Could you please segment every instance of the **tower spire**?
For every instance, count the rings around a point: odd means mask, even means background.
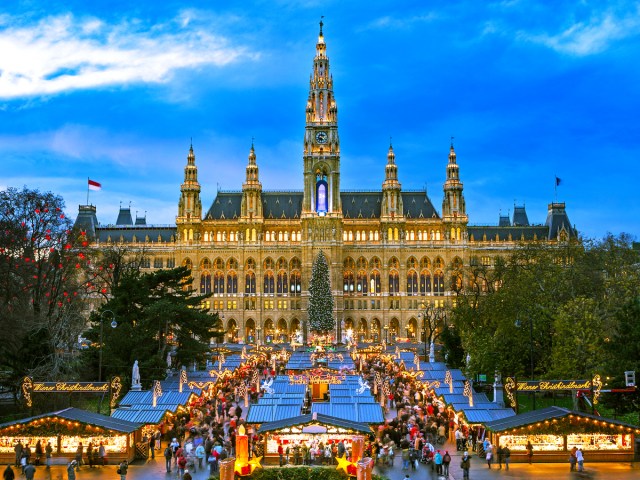
[[[262,186],[259,180],[259,170],[257,164],[254,143],[254,139],[252,136],[250,151],[248,157],[248,164],[246,168],[246,178],[242,188],[243,192],[241,207],[241,217],[246,221],[251,221],[257,218],[262,218],[262,205],[261,196]]]
[[[457,163],[457,158],[453,143],[454,137],[451,137],[450,149],[446,171],[446,180],[443,187],[444,195],[442,207],[443,217],[444,222],[451,224],[450,240],[461,240],[462,236],[462,231],[465,227],[468,220],[463,192],[463,184],[460,180],[459,175],[459,166]]]
[[[181,223],[199,221],[201,220],[201,214],[202,210],[200,196],[201,187],[198,181],[198,174],[192,142],[191,140],[187,160],[187,164],[184,170],[184,180],[181,186],[181,196],[179,201],[177,222]]]
[[[309,85],[309,94],[306,107],[306,122],[304,144],[304,193],[302,215],[310,216],[319,215],[341,216],[342,212],[339,183],[340,177],[340,146],[338,134],[338,111],[333,90],[333,81],[330,71],[330,66],[326,51],[326,46],[323,30],[324,23],[321,16],[320,27]]]
[[[395,155],[390,137],[390,144],[387,156],[387,164],[385,168],[385,179],[382,185],[383,195],[383,199],[381,209],[381,216],[384,220],[389,221],[394,219],[398,220],[403,218],[403,207],[401,193],[401,185],[398,180],[397,167],[395,160]]]

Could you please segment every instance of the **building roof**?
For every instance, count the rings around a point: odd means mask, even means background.
[[[275,431],[295,426],[318,425],[328,425],[351,430],[367,433],[371,433],[370,427],[366,424],[354,421],[337,418],[318,413],[314,419],[314,414],[307,414],[266,423],[259,427],[258,432]]]
[[[71,407],[66,409],[42,414],[22,419],[0,424],[0,430],[10,426],[23,425],[39,419],[53,417],[71,421],[100,427],[109,430],[124,433],[130,433],[139,429],[142,424],[99,414]]]
[[[263,205],[263,218],[268,219],[299,219],[302,211],[303,191],[278,191],[274,192],[262,191],[261,196]],[[341,191],[342,212],[345,219],[357,219],[380,218],[381,213],[382,191]],[[204,219],[206,220],[235,219],[241,217],[241,205],[243,192],[239,191],[219,191]],[[440,218],[425,190],[422,191],[413,191],[401,192],[403,203],[404,213],[407,218]]]
[[[472,241],[512,241],[542,239],[547,239],[549,234],[549,228],[543,225],[533,226],[511,226],[507,227],[495,226],[468,226],[467,230],[469,239]]]
[[[529,226],[529,222],[525,206],[514,206],[513,220],[512,223],[515,226]]]
[[[174,407],[172,411],[176,410],[175,406],[186,405],[192,398],[196,396],[194,392],[183,386],[183,392],[175,391],[165,391],[161,396],[156,398],[156,405],[164,408],[168,406]],[[148,390],[146,391],[129,391],[119,403],[119,407],[135,407],[142,409],[145,407],[151,407],[153,400],[153,393]]]
[[[376,403],[336,403],[332,398],[331,402],[320,402],[312,403],[311,409],[312,413],[316,413],[319,415],[325,415],[345,420],[358,422],[368,424],[379,424],[384,422],[384,417],[381,406]]]

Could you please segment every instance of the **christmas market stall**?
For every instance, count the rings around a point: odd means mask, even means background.
[[[256,432],[264,435],[265,446],[264,450],[265,454],[263,459],[264,463],[277,463],[279,445],[292,448],[303,444],[310,447],[321,443],[326,446],[343,442],[348,449],[354,435],[368,435],[372,433],[371,428],[366,424],[314,413],[284,419],[262,424]]]
[[[527,445],[529,441],[533,448],[533,462],[567,462],[570,453],[574,448],[583,450],[586,461],[628,462],[634,459],[634,437],[640,433],[638,427],[615,420],[554,406],[486,423],[485,425],[492,445],[509,446],[512,461],[527,461]]]
[[[32,452],[38,440],[44,448],[49,442],[53,449],[53,458],[73,459],[81,442],[85,449],[91,443],[96,450],[100,444],[104,445],[109,463],[115,463],[126,459],[131,462],[135,457],[135,443],[140,440],[142,424],[127,421],[75,408],[68,408],[63,410],[43,414],[2,424],[0,424],[0,462],[13,463],[15,459],[14,447],[19,441],[24,445],[30,445]]]

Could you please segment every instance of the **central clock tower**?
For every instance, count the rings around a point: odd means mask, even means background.
[[[320,22],[320,29],[310,82],[310,90],[306,108],[306,121],[303,158],[304,162],[304,195],[302,213],[302,218],[325,217],[342,218],[342,213],[340,194],[340,152],[337,122],[337,108],[333,92],[333,80],[329,70],[329,60],[326,54],[326,46],[322,29],[324,23]]]

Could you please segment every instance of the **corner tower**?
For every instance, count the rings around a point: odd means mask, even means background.
[[[443,187],[444,195],[442,207],[442,219],[447,229],[445,234],[451,241],[462,240],[468,220],[463,192],[463,184],[460,180],[459,171],[456,154],[452,143],[450,147],[449,159],[446,172],[446,180]]]
[[[340,193],[340,147],[338,134],[337,113],[337,108],[333,92],[333,81],[329,69],[329,60],[326,54],[326,46],[322,30],[323,24],[321,20],[319,34],[310,82],[310,90],[306,108],[306,121],[303,158],[304,164],[304,195],[302,211],[302,216],[307,218],[317,216],[342,217],[342,212]]]
[[[200,196],[201,187],[198,182],[197,167],[195,163],[195,155],[191,144],[187,159],[187,164],[184,170],[184,180],[181,186],[181,194],[178,206],[178,214],[176,220],[179,234],[183,241],[194,240],[194,229],[197,240],[199,226],[202,216],[202,208]]]

